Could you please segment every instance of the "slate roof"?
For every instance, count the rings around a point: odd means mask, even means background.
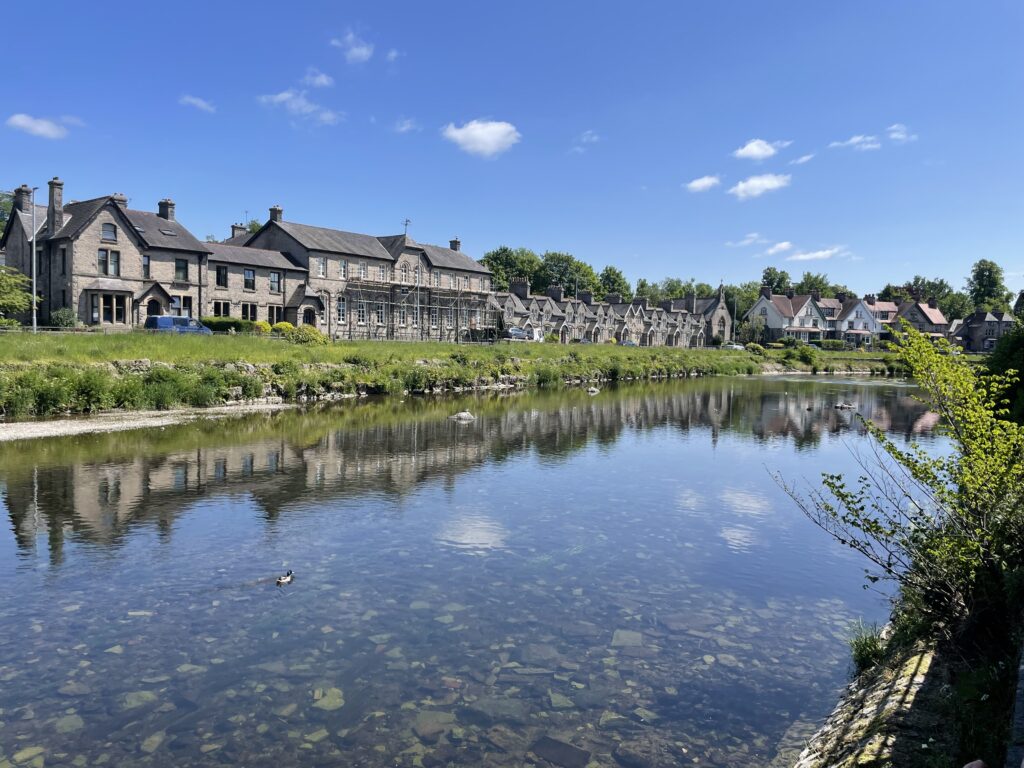
[[[156,213],[126,209],[124,213],[140,236],[149,247],[166,249],[210,253],[209,247],[196,238],[178,221],[164,219]]]
[[[439,268],[456,270],[488,275],[492,274],[490,270],[464,253],[440,246],[418,243],[407,235],[379,236],[378,241],[387,249],[393,259],[397,260],[406,248],[421,250],[425,255],[432,266]]]
[[[35,204],[36,216],[36,226],[37,234],[46,226],[47,210],[47,206]],[[26,212],[16,211],[21,221],[22,225],[26,233],[31,233],[32,225],[32,216],[31,211]]]
[[[120,278],[108,277],[102,277],[94,280],[83,286],[83,290],[96,290],[122,292],[128,292],[134,295],[137,287],[135,282]]]
[[[237,245],[239,246],[244,245],[253,237],[253,233],[245,232],[245,233],[225,239],[221,243],[229,245]]]
[[[377,237],[333,229],[284,221],[273,222],[300,243],[303,247],[312,250],[382,259],[393,261],[392,256]]]
[[[307,272],[306,268],[293,262],[284,254],[278,251],[247,247],[225,243],[206,243],[210,253],[209,260],[212,261],[259,267]]]
[[[110,195],[83,201],[78,201],[65,204],[63,208],[64,214],[64,222],[61,228],[55,233],[47,233],[47,237],[54,239],[74,236],[89,223],[104,205],[111,199]]]
[[[927,319],[929,323],[936,325],[943,325],[948,323],[940,309],[930,307],[927,302],[907,302],[899,308],[899,312],[901,315],[906,313],[911,307],[916,306],[921,314]]]

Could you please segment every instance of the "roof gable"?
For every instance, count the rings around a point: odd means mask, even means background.
[[[278,226],[307,250],[313,250],[394,261],[392,256],[378,238],[367,235],[285,221],[270,221],[266,226]]]

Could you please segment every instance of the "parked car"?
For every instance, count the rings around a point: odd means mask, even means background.
[[[727,343],[722,346],[723,349],[743,351],[745,348],[744,346],[737,343]]]
[[[625,341],[620,344],[620,346],[629,347],[636,347],[638,346],[636,342],[632,341]]]
[[[528,332],[518,327],[509,327],[504,332],[504,337],[510,340],[518,340],[525,341],[532,338]]]
[[[144,326],[145,330],[174,333],[186,333],[208,335],[212,334],[212,330],[193,318],[165,315],[147,317]]]

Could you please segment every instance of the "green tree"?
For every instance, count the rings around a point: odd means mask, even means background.
[[[10,216],[13,206],[13,197],[12,193],[0,191],[0,232],[2,232],[7,220]]]
[[[878,294],[878,300],[893,302],[898,305],[910,299],[910,293],[905,285],[895,285],[888,282]]]
[[[793,286],[793,291],[799,295],[813,294],[816,290],[823,297],[827,297],[832,296],[831,287],[827,274],[823,273],[816,274],[808,271],[803,273],[801,280]]]
[[[788,272],[779,270],[774,267],[766,267],[762,273],[762,285],[768,285],[771,289],[772,293],[779,294],[784,293],[791,288],[791,279]]]
[[[971,314],[974,310],[974,306],[969,296],[964,292],[951,292],[937,302],[940,308],[947,320],[960,319],[964,318]]]
[[[596,292],[600,285],[596,274],[590,265],[577,259],[570,254],[561,252],[546,252],[541,258],[541,266],[534,275],[537,292],[542,292],[552,285],[561,285],[568,296],[573,296],[577,290]]]
[[[1000,338],[986,364],[990,373],[1000,375],[1010,375],[1017,374],[1017,377],[1008,388],[1007,395],[1011,408],[1011,415],[1017,422],[1024,422],[1024,382],[1019,375],[1024,369],[1024,318],[1018,316],[1012,329]]]
[[[725,298],[729,309],[734,315],[734,322],[740,322],[746,313],[756,302],[760,294],[760,284],[757,280],[734,285],[728,284],[724,286]]]
[[[257,219],[253,218],[248,223],[246,227],[249,233],[256,233],[262,228],[263,224]]]
[[[631,301],[633,293],[630,284],[621,271],[616,267],[609,265],[602,270],[598,278],[600,287],[597,297],[603,299],[606,294],[611,293],[617,293],[621,295],[625,301]]]
[[[678,298],[684,297],[693,286],[693,280],[686,282],[679,278],[675,278],[667,277],[661,281],[658,287],[663,299]]]
[[[507,291],[510,279],[514,277],[525,277],[534,283],[536,274],[541,268],[541,259],[534,252],[524,248],[513,249],[506,246],[502,246],[485,254],[481,260],[482,264],[491,270],[495,290]]]
[[[1003,268],[991,260],[983,259],[975,263],[967,280],[966,289],[975,307],[993,310],[1007,309],[1012,296],[1005,285]]]
[[[645,298],[652,304],[657,304],[664,299],[659,283],[649,281],[642,278],[637,280],[634,296],[637,298]]]
[[[28,311],[31,307],[30,279],[22,273],[7,267],[0,267],[0,317]]]
[[[1016,300],[1013,306],[1013,313],[1019,317],[1024,313],[1024,289],[1018,295]]]

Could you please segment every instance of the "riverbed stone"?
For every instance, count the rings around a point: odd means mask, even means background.
[[[443,732],[450,730],[456,719],[452,713],[436,710],[424,710],[418,713],[413,725],[413,732],[426,743],[435,743]]]
[[[621,648],[638,647],[643,645],[643,637],[642,633],[634,630],[622,629],[616,629],[611,642],[612,647]]]
[[[524,724],[528,718],[530,709],[528,703],[520,699],[489,697],[483,697],[465,707],[465,711],[468,719],[483,725],[489,725],[493,723],[503,723],[519,725]]]
[[[591,753],[587,750],[581,749],[563,741],[547,736],[543,736],[530,747],[531,751],[539,757],[562,768],[585,768],[589,761]]]

